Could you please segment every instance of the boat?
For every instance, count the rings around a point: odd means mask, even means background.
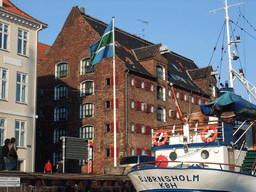
[[[173,191],[211,191],[234,192],[252,192],[256,191],[256,177],[255,173],[256,157],[256,152],[247,146],[252,140],[251,126],[254,126],[256,118],[256,105],[253,104],[234,93],[233,82],[233,76],[235,76],[243,83],[247,82],[245,78],[241,77],[242,73],[237,73],[232,69],[230,48],[232,43],[228,39],[229,59],[229,71],[231,78],[229,80],[231,86],[221,87],[219,96],[215,101],[200,105],[202,114],[209,116],[209,120],[201,122],[191,122],[185,121],[181,124],[170,125],[153,129],[152,134],[153,145],[151,149],[155,153],[156,161],[147,163],[154,164],[156,166],[146,166],[147,162],[132,167],[128,175],[137,192],[162,191],[160,192]],[[228,10],[227,0],[225,0],[225,9]],[[228,22],[228,13],[226,10],[226,21]],[[251,91],[247,86],[247,91]],[[229,39],[229,32],[227,38]],[[175,94],[173,96],[175,100]]]

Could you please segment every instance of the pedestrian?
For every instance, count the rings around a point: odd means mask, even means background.
[[[49,159],[48,161],[45,165],[44,169],[44,173],[52,173],[52,165]]]
[[[16,140],[15,138],[11,138],[11,139],[8,146],[9,148],[9,157],[10,165],[9,170],[17,170],[18,157],[17,153]]]
[[[63,173],[63,162],[61,161],[60,160],[58,165],[57,172],[59,173]]]
[[[8,171],[10,167],[9,154],[9,147],[8,146],[10,142],[10,139],[5,139],[5,144],[2,149],[2,154],[4,155],[3,159],[4,157],[5,166],[5,170],[7,170]]]

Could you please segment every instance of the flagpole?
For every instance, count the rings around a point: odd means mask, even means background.
[[[115,69],[115,41],[114,24],[114,17],[112,18],[113,22],[112,21],[113,28],[112,26],[113,34],[113,92],[114,108],[114,167],[118,166],[117,165],[117,159],[116,155],[117,157],[116,142],[116,86]]]

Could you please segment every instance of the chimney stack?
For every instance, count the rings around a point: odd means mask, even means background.
[[[85,8],[84,7],[80,7],[80,12],[84,14],[85,14]],[[0,1],[1,1],[2,0],[0,0]]]
[[[0,0],[0,7],[3,7],[3,0]]]

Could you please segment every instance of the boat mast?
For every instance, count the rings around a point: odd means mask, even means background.
[[[214,14],[217,10],[224,9],[225,9],[226,15],[225,19],[226,21],[227,37],[227,42],[228,54],[229,70],[229,77],[230,87],[233,88],[234,88],[233,80],[233,76],[232,61],[231,51],[231,47],[232,45],[230,44],[235,42],[231,42],[230,39],[229,25],[230,19],[228,15],[228,8],[234,6],[236,6],[244,3],[240,3],[229,6],[227,4],[227,0],[224,0],[224,4],[225,6],[224,8],[220,8],[209,12],[209,13],[214,12]]]
[[[230,87],[233,88],[234,88],[233,80],[232,67],[231,49],[230,39],[229,26],[230,19],[228,15],[228,11],[227,0],[224,1],[225,5],[226,19],[225,17],[226,22],[227,36],[227,42],[228,54],[229,70],[229,75]]]

